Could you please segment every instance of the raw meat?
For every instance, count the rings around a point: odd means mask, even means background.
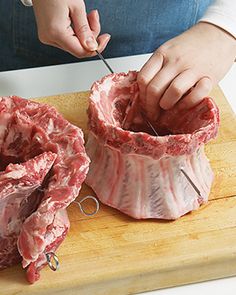
[[[194,210],[207,201],[213,179],[213,173],[204,152],[204,144],[217,135],[219,120],[219,111],[212,99],[206,98],[193,109],[180,111],[177,106],[168,111],[162,111],[154,127],[160,136],[153,136],[142,118],[138,113],[138,109],[134,110],[139,120],[135,119],[130,126],[130,130],[123,130],[123,123],[127,114],[126,110],[134,100],[138,99],[137,72],[130,72],[126,74],[110,74],[94,84],[91,91],[88,111],[89,117],[89,133],[86,150],[91,160],[90,170],[87,176],[86,183],[93,188],[99,198],[103,203],[113,207],[135,218],[150,218],[175,219],[190,211]],[[201,192],[201,196],[199,196],[179,169],[183,168]]]
[[[42,194],[37,190],[42,184],[45,177],[51,168],[56,158],[56,154],[50,152],[46,152],[22,164],[9,164],[4,172],[0,172],[0,252],[0,269],[10,266],[21,261],[21,257],[17,249],[17,241],[23,222],[30,214],[36,210],[40,202],[41,196]]]
[[[4,169],[8,163],[17,163],[28,160],[47,151],[55,153],[57,157],[50,172],[43,186],[43,195],[40,203],[36,211],[29,216],[24,222],[21,228],[18,240],[18,249],[23,259],[22,264],[24,268],[28,266],[27,276],[28,280],[32,283],[39,278],[39,271],[46,263],[45,253],[50,252],[54,252],[65,237],[69,227],[69,222],[65,209],[77,196],[88,171],[89,163],[89,159],[85,153],[83,135],[81,130],[67,121],[52,107],[13,96],[0,98],[0,133],[1,161],[1,169]]]

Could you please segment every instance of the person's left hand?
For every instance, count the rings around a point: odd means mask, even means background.
[[[156,121],[161,107],[166,110],[171,108],[178,102],[179,108],[189,108],[195,105],[208,95],[213,86],[217,84],[224,76],[232,65],[236,56],[236,41],[233,36],[221,29],[213,25],[206,23],[198,23],[189,30],[174,38],[168,41],[157,49],[138,74],[138,83],[140,91],[140,103],[147,116],[152,122]]]

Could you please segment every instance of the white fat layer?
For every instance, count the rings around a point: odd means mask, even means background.
[[[21,167],[17,170],[16,168],[15,170],[8,173],[4,174],[4,178],[20,179],[21,178],[26,175],[27,171],[26,173],[26,168],[23,166],[19,166]]]
[[[43,170],[48,166],[48,162],[44,160],[46,159],[44,158],[42,158],[36,162],[34,162],[34,170],[37,174],[38,173],[42,170]]]
[[[50,118],[48,122],[47,131],[48,134],[51,134],[54,130],[54,124],[52,119]]]

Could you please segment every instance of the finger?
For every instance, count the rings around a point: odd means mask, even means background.
[[[164,93],[160,101],[160,107],[166,110],[172,108],[189,90],[196,84],[199,79],[194,72],[190,70],[186,70],[178,75],[171,83],[170,85]]]
[[[161,69],[155,76],[149,84],[146,91],[146,101],[145,107],[146,113],[149,119],[153,121],[157,120],[158,113],[155,111],[160,107],[159,104],[160,100],[162,96],[171,83],[174,78],[178,75],[178,71],[175,66],[170,64]]]
[[[73,27],[76,35],[85,50],[89,51],[93,51],[97,49],[98,45],[93,33],[89,25],[85,8],[85,7],[84,3],[82,6],[74,8],[71,12],[71,18],[73,23]]]
[[[83,57],[89,57],[97,55],[95,51],[92,52],[87,50],[83,48],[77,36],[69,35],[63,35],[65,36],[61,36],[61,38],[56,41],[58,42],[56,42],[59,47],[73,55],[80,58]]]
[[[97,49],[99,53],[102,53],[103,51],[106,47],[111,37],[112,36],[108,34],[104,34],[100,36],[97,39],[98,45],[99,43],[98,49]]]
[[[99,15],[97,10],[92,10],[87,16],[88,22],[90,27],[93,32],[95,38],[97,38],[97,37],[100,33],[101,28],[99,19]]]
[[[73,28],[69,27],[65,35],[61,33],[59,38],[58,38],[56,44],[55,42],[51,42],[50,46],[51,45],[55,46],[64,50],[68,52],[77,57],[91,57],[96,55],[96,52],[93,52],[85,50],[80,43],[78,39],[74,34]],[[98,48],[99,52],[102,52],[105,48],[111,37],[109,34],[104,34],[100,36],[99,36],[97,40],[99,45]]]
[[[146,94],[146,89],[148,85],[153,78],[156,74],[162,67],[164,59],[162,54],[157,51],[151,56],[151,57],[144,65],[138,74],[137,81],[139,86],[140,94],[140,100],[141,104],[144,103],[144,99]]]
[[[213,84],[210,78],[208,77],[203,77],[198,81],[196,85],[189,94],[184,97],[180,102],[178,106],[179,109],[188,109],[194,106],[200,102],[201,102],[203,98],[207,96],[211,90],[213,86]]]

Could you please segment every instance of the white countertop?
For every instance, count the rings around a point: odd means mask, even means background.
[[[4,72],[0,72],[0,96],[13,95],[21,96],[27,98],[45,96],[78,91],[88,90],[93,82],[105,75],[109,73],[101,61],[91,61],[80,63],[46,67]],[[236,277],[229,278],[182,286],[144,293],[148,295],[183,295],[215,294],[236,295]],[[129,70],[139,70],[150,55],[143,55],[111,59],[107,60],[115,72],[126,72]],[[236,65],[235,63],[224,79],[220,82],[220,86],[236,114]]]

